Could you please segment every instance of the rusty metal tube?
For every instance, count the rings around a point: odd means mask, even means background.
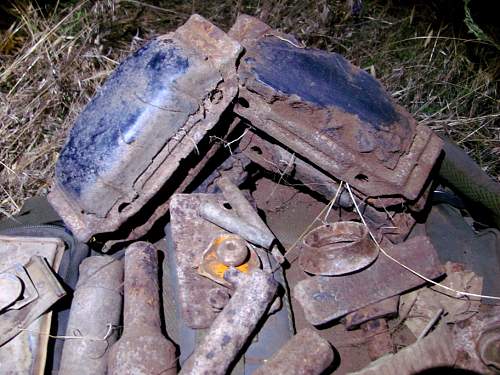
[[[269,236],[275,237],[262,219],[238,187],[228,178],[222,175],[217,181],[217,185],[221,190],[224,197],[234,208],[240,217],[245,219],[246,222],[264,232]]]
[[[158,282],[158,264],[157,251],[149,242],[135,242],[126,249],[125,256],[124,309],[124,333],[111,349],[108,364],[108,374],[124,375],[129,374],[176,374],[176,367],[175,349],[172,343],[163,336],[161,330],[159,289]]]
[[[248,223],[243,219],[234,214],[230,213],[227,209],[213,203],[205,202],[200,205],[199,210],[200,216],[218,226],[230,232],[238,235],[250,242],[263,247],[267,249],[271,247],[275,239],[273,234],[269,231],[264,231],[260,228]]]
[[[275,295],[277,288],[277,283],[271,275],[260,270],[254,270],[248,274],[243,274],[233,268],[226,271],[224,278],[236,285],[236,290],[226,306],[217,317],[202,341],[196,349],[192,357],[183,368],[181,374],[199,375],[208,374],[223,375],[236,358],[268,308]]]
[[[64,343],[59,371],[60,375],[83,374],[94,375],[105,374],[106,370],[109,346],[113,344],[117,338],[116,330],[109,331],[113,326],[117,326],[120,321],[122,302],[123,262],[108,256],[93,256],[84,260],[79,267],[80,274],[72,302],[69,320],[66,331],[66,336],[82,336],[82,339],[67,339]]]
[[[332,362],[334,357],[334,353],[331,346],[328,341],[323,338],[312,329],[307,328],[301,330],[284,345],[280,350],[253,373],[255,375],[265,375],[269,374],[280,375],[297,375],[308,374],[312,375],[321,374]]]

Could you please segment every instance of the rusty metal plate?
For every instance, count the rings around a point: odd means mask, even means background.
[[[399,301],[399,296],[394,296],[370,305],[369,305],[347,315],[344,319],[344,324],[347,330],[353,330],[358,328],[362,324],[374,319],[383,318],[389,318],[396,317],[398,313]]]
[[[291,152],[259,132],[255,129],[247,128],[239,144],[239,148],[244,155],[263,168],[279,175],[281,180],[291,185],[298,184],[324,196],[328,200],[333,199],[339,187],[339,182],[305,160],[301,156]],[[356,193],[360,197],[356,202],[364,214],[366,220],[372,231],[377,231],[387,237],[395,244],[405,239],[415,224],[415,220],[405,205],[405,199],[394,197],[379,197],[368,199],[357,191]],[[353,209],[352,201],[347,190],[343,189],[340,193],[338,200],[338,205],[349,210]],[[421,205],[428,197],[424,194],[417,202]]]
[[[425,283],[425,281],[381,254],[377,260],[369,267],[360,272],[338,277],[316,276],[301,281],[294,287],[294,296],[300,303],[305,313],[306,318],[311,324],[316,325],[324,324],[370,304],[374,303],[421,285]],[[392,246],[385,246],[388,253],[396,259],[428,278],[433,279],[443,275],[443,268],[439,261],[436,251],[427,237],[419,236],[411,239],[401,244]]]
[[[49,198],[50,202],[77,238],[81,241],[88,241],[94,234],[112,232],[144,206],[166,183],[179,184],[179,179],[171,181],[172,176],[183,159],[197,150],[197,145],[219,120],[221,114],[233,100],[237,92],[235,62],[241,51],[241,46],[216,27],[198,15],[194,15],[176,31],[153,40],[125,60],[108,79],[102,88],[80,115],[73,127],[56,165],[56,175]]]
[[[222,235],[228,235],[228,232],[213,224],[201,218],[198,213],[198,208],[202,202],[209,202],[223,205],[225,199],[219,194],[177,194],[172,197],[170,208],[172,237],[175,249],[168,249],[175,252],[177,264],[178,292],[181,315],[187,326],[191,328],[208,328],[214,320],[220,311],[220,306],[212,306],[211,300],[214,296],[227,294],[230,290],[199,274],[196,269],[202,258],[204,252],[211,242]]]
[[[228,34],[242,43],[246,51],[238,68],[240,90],[235,112],[248,120],[251,124],[314,164],[329,175],[346,181],[365,196],[400,196],[413,201],[419,197],[436,160],[441,151],[442,141],[427,127],[418,124],[407,111],[395,103],[378,81],[366,72],[351,64],[339,54],[301,47],[294,38],[276,31],[255,18],[242,14]]]

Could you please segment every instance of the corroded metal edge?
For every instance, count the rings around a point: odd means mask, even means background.
[[[136,187],[139,195],[121,211],[122,200],[116,203],[105,218],[100,218],[82,209],[55,183],[48,197],[50,203],[60,215],[78,240],[86,243],[94,234],[111,232],[117,229],[130,217],[137,213],[159,190],[168,180],[179,166],[182,160],[195,150],[196,144],[202,140],[208,131],[214,127],[219,120],[220,116],[237,94],[238,90],[235,67],[235,63],[242,50],[240,44],[229,37],[222,31],[215,26],[198,15],[193,15],[186,23],[174,32],[164,35],[161,39],[174,39],[183,44],[186,49],[200,56],[215,70],[221,74],[223,80],[213,89],[220,94],[200,99],[200,109],[202,116],[190,116],[186,124],[171,138],[155,158],[150,165],[137,180]]]

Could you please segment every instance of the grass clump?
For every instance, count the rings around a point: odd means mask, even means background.
[[[162,0],[144,2],[136,0],[114,0],[47,2],[42,6],[35,2],[19,1],[0,6],[0,163],[0,214],[8,215],[17,211],[27,197],[48,192],[58,153],[75,118],[119,61],[152,37],[175,29],[193,13],[199,13],[227,31],[240,11],[258,16],[272,26],[294,34],[308,46],[339,52],[380,79],[398,102],[404,106],[421,122],[447,135],[458,143],[495,179],[499,178],[500,135],[498,123],[500,111],[497,93],[499,68],[497,43],[489,22],[478,24],[476,15],[485,14],[473,7],[475,1],[466,0],[466,4],[451,0],[387,2],[364,0],[362,9],[360,0],[340,1],[325,1],[274,0],[266,2],[251,0],[200,1]],[[476,25],[482,33],[470,34],[471,25]]]

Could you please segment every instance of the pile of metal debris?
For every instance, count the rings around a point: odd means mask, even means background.
[[[378,81],[337,54],[304,48],[297,40],[243,14],[227,34],[196,14],[176,31],[153,40],[122,62],[76,121],[58,161],[52,190],[44,214],[52,218],[28,226],[29,207],[0,236],[0,373],[119,374],[320,374],[324,373],[399,374],[458,369],[490,374],[500,370],[500,316],[494,298],[482,298],[483,294],[500,295],[497,279],[500,270],[497,230],[491,228],[477,233],[449,203],[432,203],[444,142],[427,127],[419,124],[386,93]],[[460,199],[453,194],[441,191],[447,202]]]

